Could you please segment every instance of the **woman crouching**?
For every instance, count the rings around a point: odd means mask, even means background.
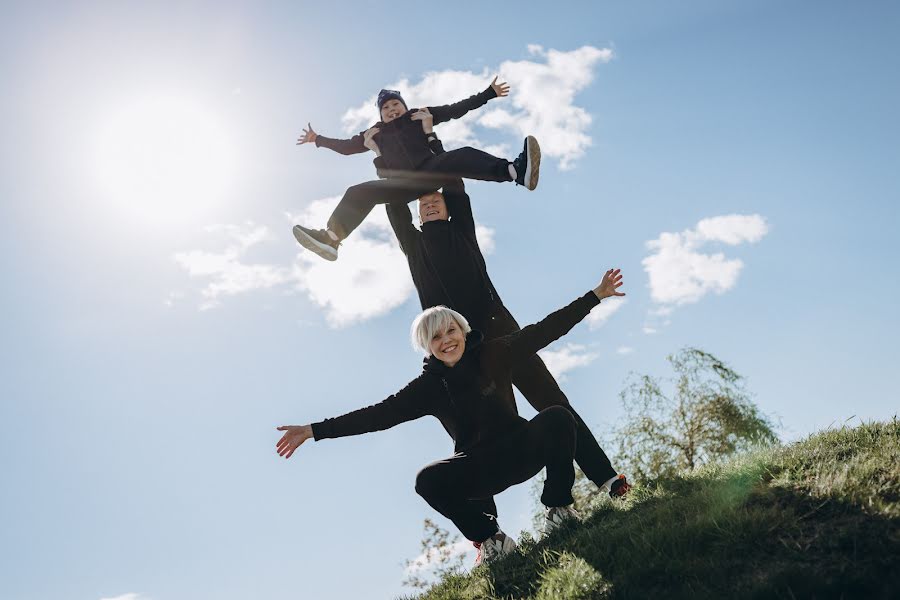
[[[571,491],[575,477],[573,461],[577,441],[575,419],[564,406],[549,407],[528,421],[517,414],[511,379],[512,366],[571,331],[603,298],[625,295],[617,291],[623,282],[619,269],[607,271],[597,287],[539,322],[485,343],[480,332],[471,330],[464,316],[446,307],[432,307],[417,317],[412,326],[413,343],[427,354],[422,373],[398,392],[379,403],[341,416],[304,426],[280,426],[277,430],[286,432],[277,444],[278,453],[288,459],[306,439],[322,440],[382,430],[429,414],[438,418],[455,443],[454,455],[424,467],[417,476],[415,490],[436,510],[449,519],[479,550],[475,566],[515,549],[515,542],[501,531],[493,515],[493,496],[529,479],[546,467],[547,472],[541,499],[546,508],[547,530],[574,514]]]

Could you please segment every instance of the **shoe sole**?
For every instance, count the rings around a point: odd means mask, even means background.
[[[293,234],[296,240],[305,248],[313,252],[328,261],[336,261],[337,257],[337,251],[329,245],[321,243],[314,238],[305,233],[300,227],[295,225],[293,228]]]
[[[526,188],[530,191],[534,190],[538,185],[540,170],[541,152],[539,144],[535,137],[529,135],[526,139],[527,161],[526,171],[523,179]]]

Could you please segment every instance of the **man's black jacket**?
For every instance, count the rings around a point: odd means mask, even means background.
[[[379,122],[372,126],[380,129],[373,139],[381,151],[381,157],[375,161],[376,167],[391,170],[410,171],[415,170],[429,158],[433,156],[420,121],[412,121],[411,116],[418,109],[413,109],[389,123]],[[434,118],[433,125],[461,117],[471,110],[479,108],[497,95],[490,85],[486,90],[456,103],[428,108]],[[368,151],[364,144],[364,131],[348,139],[336,139],[318,135],[315,142],[317,147],[325,147],[345,155],[361,153]]]
[[[456,452],[469,451],[480,443],[511,432],[526,422],[517,412],[511,381],[512,365],[543,348],[567,333],[600,302],[592,290],[537,323],[510,334],[484,343],[480,332],[474,331],[468,335],[463,358],[451,369],[433,356],[425,359],[422,373],[399,391],[377,404],[338,417],[311,424],[315,440],[341,437],[388,429],[396,425],[428,415],[436,416],[454,441]]]
[[[503,304],[487,272],[485,261],[478,243],[470,199],[461,180],[455,180],[452,184],[444,186],[443,191],[450,220],[440,220],[423,223],[421,232],[413,226],[412,214],[407,204],[393,203],[385,205],[389,220],[406,258],[423,309],[439,305],[448,306],[466,317],[473,329],[484,330],[489,318]],[[439,142],[434,147],[440,149]]]

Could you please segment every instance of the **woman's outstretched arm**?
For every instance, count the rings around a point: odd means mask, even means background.
[[[537,323],[528,326],[519,331],[497,339],[506,351],[509,359],[514,362],[535,353],[566,334],[589,314],[590,310],[605,298],[626,295],[617,290],[623,285],[620,269],[610,269],[604,275],[600,283],[594,289],[562,308],[552,313]]]
[[[428,393],[428,384],[432,382],[423,373],[402,389],[381,402],[346,414],[341,416],[302,426],[279,426],[276,430],[286,432],[276,445],[279,455],[289,458],[297,448],[310,438],[317,440],[350,436],[388,429],[398,424],[419,418],[427,414],[432,414],[432,394]]]

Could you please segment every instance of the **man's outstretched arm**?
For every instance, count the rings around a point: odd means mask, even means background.
[[[470,199],[467,193],[462,179],[461,178],[443,187],[443,193],[448,212],[454,226],[477,242],[476,235],[476,229]]]
[[[407,255],[412,251],[415,246],[417,237],[420,233],[413,224],[413,218],[407,202],[394,202],[385,204],[385,207],[390,224],[399,242],[402,251]]]

